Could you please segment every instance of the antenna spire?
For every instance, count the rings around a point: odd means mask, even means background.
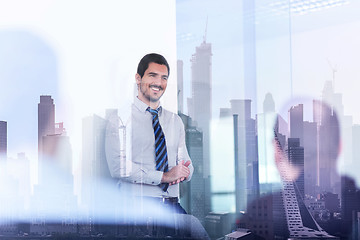
[[[332,83],[334,91],[335,93],[335,74],[337,71],[337,65],[333,66],[330,61],[328,57],[327,59],[328,63],[332,71],[333,79],[332,78]]]
[[[206,43],[207,31],[208,20],[208,16],[207,15],[206,23],[205,32],[203,38],[203,42]]]

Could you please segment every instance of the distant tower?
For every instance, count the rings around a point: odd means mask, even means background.
[[[242,100],[234,99],[230,101],[231,103],[231,109],[234,116],[234,123],[235,149],[235,180],[236,210],[237,212],[246,210],[246,207],[250,199],[249,198],[257,197],[259,189],[259,182],[257,172],[253,170],[258,170],[257,152],[257,141],[255,127],[255,120],[251,118],[251,100]]]
[[[212,99],[211,95],[212,89],[212,55],[211,44],[206,42],[206,36],[199,47],[196,47],[196,53],[192,55],[191,61],[192,75],[192,98],[188,100],[189,106],[189,112],[190,116],[197,124],[198,129],[203,132],[203,167],[204,169],[203,174],[204,178],[209,178],[210,174],[210,157],[209,150],[210,142],[209,144],[210,123],[212,115],[211,111],[212,105]],[[211,210],[211,196],[210,179],[208,179],[205,186],[206,192],[206,200],[207,200],[205,208],[209,211]]]
[[[38,147],[39,155],[41,154],[42,150],[42,137],[48,135],[54,134],[55,132],[55,107],[54,102],[51,96],[42,95],[41,97],[40,95],[40,102],[38,105]]]
[[[268,113],[271,112],[271,113],[275,112],[275,103],[271,93],[267,93],[264,100],[263,105],[263,111],[264,113]]]
[[[7,122],[5,121],[0,121],[0,161],[6,159],[7,157]]]
[[[107,180],[115,183],[117,180],[111,177],[105,154],[105,135],[107,123],[107,120],[97,115],[94,115],[83,118],[82,123],[82,153],[81,169],[82,173],[81,180],[81,202],[91,202],[93,208],[94,207],[104,201],[100,199],[103,197],[95,194],[100,191],[101,180]],[[118,115],[117,110],[107,109],[106,112],[107,118],[111,115]]]
[[[182,60],[178,60],[177,63],[177,91],[178,109],[178,113],[183,113],[184,111],[183,107],[184,101],[184,95],[183,78],[183,62]]]
[[[298,177],[295,181],[297,187],[300,193],[300,197],[301,196],[303,200],[305,196],[304,189],[304,148],[300,146],[300,142],[299,138],[289,138],[288,141],[288,147],[287,151],[288,153],[288,157],[290,164],[300,170],[300,174]]]
[[[192,126],[192,122],[191,118],[183,114],[179,114],[183,122],[185,127],[186,137],[186,144],[188,152],[195,170],[190,182],[185,183],[180,186],[181,192],[181,203],[188,213],[198,218],[201,223],[204,224],[205,218],[208,213],[205,209],[205,180],[203,176],[203,137],[202,132],[196,129],[196,127]]]
[[[316,195],[316,190],[319,185],[318,180],[319,165],[318,158],[318,147],[317,142],[318,144],[317,123],[315,122],[311,122],[305,121],[304,124],[304,170],[305,176],[304,174],[305,188],[305,194],[315,197]]]
[[[360,125],[358,124],[354,124],[352,128],[352,137],[353,143],[360,143]],[[360,148],[353,147],[353,163],[360,163]]]
[[[319,185],[321,191],[328,191],[334,193],[341,194],[340,185],[340,178],[337,172],[336,162],[339,150],[340,133],[339,124],[337,116],[333,110],[329,107],[324,104],[321,108],[321,115],[320,124],[318,127],[318,136],[319,158]]]
[[[293,138],[299,138],[300,140],[300,146],[303,146],[303,131],[304,133],[303,126],[303,104],[298,104],[300,105],[293,106],[290,108],[289,113],[289,117],[290,137]]]

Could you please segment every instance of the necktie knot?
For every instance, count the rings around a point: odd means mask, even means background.
[[[157,109],[151,109],[149,106],[146,110],[152,114],[153,115],[158,115],[160,108],[160,107]]]

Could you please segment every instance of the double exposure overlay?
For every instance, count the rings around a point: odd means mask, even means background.
[[[0,1],[0,239],[120,239],[125,238],[144,239],[360,239],[360,125],[359,96],[360,16],[360,2],[353,0],[205,0],[65,1],[19,1]],[[163,55],[169,64],[150,62],[160,66],[144,77],[137,72],[140,59],[151,52]],[[168,182],[161,182],[166,172],[180,165],[188,172]],[[158,69],[166,73],[159,84],[155,84]],[[173,209],[178,203],[188,214]],[[135,107],[142,108],[143,113],[134,113]]]

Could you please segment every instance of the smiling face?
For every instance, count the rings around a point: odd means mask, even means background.
[[[168,70],[166,66],[151,62],[145,72],[142,78],[138,73],[135,77],[138,87],[138,98],[145,103],[153,108],[157,107],[159,103],[159,100],[165,91],[167,86],[168,74]]]

